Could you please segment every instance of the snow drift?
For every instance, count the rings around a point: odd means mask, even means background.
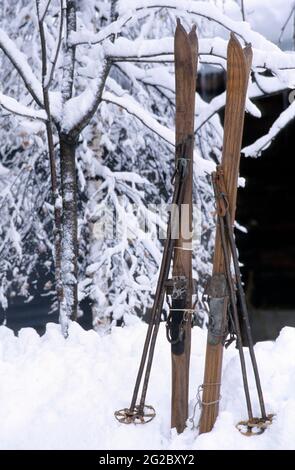
[[[234,425],[246,416],[245,403],[237,351],[232,345],[225,353],[219,417],[212,432],[198,437],[197,429],[192,429],[192,422],[188,420],[188,429],[181,435],[170,429],[170,353],[163,326],[160,331],[147,401],[156,408],[157,416],[152,422],[144,426],[119,424],[114,418],[114,410],[128,406],[130,400],[146,330],[146,326],[135,318],[124,328],[114,328],[110,335],[100,336],[93,331],[85,331],[75,323],[71,323],[69,339],[62,338],[59,325],[48,324],[46,334],[40,338],[32,328],[21,329],[18,338],[6,327],[0,326],[0,449],[295,449],[295,329],[287,327],[283,329],[277,341],[261,343],[255,347],[265,396],[267,411],[276,415],[272,426],[262,435],[249,438],[240,435]],[[190,416],[196,403],[197,386],[202,383],[206,337],[206,332],[196,328],[193,330],[192,343],[190,397]],[[250,383],[256,415],[259,409],[254,387],[254,379],[250,375]],[[199,411],[196,406],[195,422],[197,423]]]

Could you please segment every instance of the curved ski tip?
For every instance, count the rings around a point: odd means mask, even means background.
[[[239,42],[235,33],[231,31],[230,36],[230,42],[232,42],[240,46],[240,42]]]
[[[230,39],[228,43],[228,53],[229,55],[230,51],[235,51],[239,53],[237,54],[244,56],[243,52],[243,48],[237,37],[235,33],[231,32],[230,35]]]
[[[246,46],[243,50],[245,59],[249,70],[250,71],[252,63],[253,53],[252,47],[251,43],[250,43],[246,45]]]
[[[196,24],[193,24],[191,30],[188,35],[189,38],[191,42],[196,42],[198,41],[197,34]]]
[[[187,34],[185,29],[181,22],[180,18],[178,16],[177,19],[177,24],[176,31],[181,31],[183,33],[187,36]]]
[[[244,52],[245,56],[248,56],[253,54],[252,48],[252,44],[250,43],[248,43],[244,48]]]
[[[247,44],[245,48],[243,48],[243,47],[237,38],[236,34],[232,32],[231,32],[227,50],[228,61],[231,56],[232,60],[237,60],[241,63],[242,63],[246,73],[250,73],[249,72],[251,68],[252,60],[252,50],[251,45]],[[233,59],[234,56],[236,56],[236,59]]]

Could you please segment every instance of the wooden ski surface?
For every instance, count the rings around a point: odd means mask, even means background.
[[[175,52],[175,73],[176,95],[176,163],[181,156],[180,144],[184,142],[191,136],[190,142],[187,147],[186,156],[189,160],[188,165],[188,175],[184,192],[183,204],[187,205],[189,216],[189,228],[190,234],[192,229],[192,195],[193,173],[193,146],[194,124],[195,99],[198,45],[195,25],[188,35],[178,19],[174,44]],[[184,351],[180,354],[175,352],[175,347],[171,347],[172,365],[172,389],[171,412],[171,428],[176,427],[177,431],[183,432],[188,415],[188,396],[191,329],[191,324],[187,321],[185,333]],[[173,263],[173,276],[185,276],[188,281],[188,293],[185,308],[191,309],[193,285],[192,276],[192,239],[180,235],[175,244]]]
[[[248,82],[252,59],[252,50],[250,45],[243,49],[233,33],[232,34],[228,45],[227,60],[227,83],[223,146],[222,159],[222,163],[229,204],[232,223],[234,223],[236,210],[237,188],[240,160],[240,156],[244,121],[245,105]],[[206,354],[204,379],[203,386],[202,411],[199,426],[200,433],[210,432],[213,427],[218,414],[221,382],[223,351],[223,345],[221,339],[218,344],[211,344],[208,336]],[[217,226],[213,264],[213,275],[219,273],[224,273],[225,270],[220,233]],[[226,319],[226,309],[224,309],[223,325]]]

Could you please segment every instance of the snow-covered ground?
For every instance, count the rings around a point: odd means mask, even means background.
[[[220,415],[212,432],[198,437],[196,430],[187,429],[182,435],[177,435],[175,430],[170,431],[170,353],[163,326],[160,331],[147,402],[156,408],[157,416],[152,422],[143,426],[119,424],[114,418],[114,410],[127,406],[130,399],[147,326],[136,319],[126,328],[114,328],[111,335],[100,336],[93,331],[86,332],[77,324],[71,324],[69,339],[65,340],[60,333],[60,326],[48,323],[46,334],[40,338],[33,329],[24,328],[16,338],[11,331],[3,325],[0,329],[0,449],[295,449],[295,329],[285,327],[276,342],[259,343],[256,349],[266,401],[267,411],[276,414],[273,424],[263,435],[249,438],[241,435],[235,428],[235,424],[246,416],[245,404],[238,358],[235,348],[231,346],[225,353]],[[194,405],[197,386],[202,382],[206,333],[196,328],[193,330],[191,368],[191,413]],[[251,379],[255,410],[258,414],[258,406]]]

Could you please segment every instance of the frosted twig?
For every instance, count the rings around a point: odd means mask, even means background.
[[[285,21],[281,29],[280,34],[278,41],[279,44],[281,44],[282,37],[286,28],[287,24],[288,24],[291,17],[295,9],[295,4],[293,4],[293,5],[290,12],[289,13],[286,20]]]
[[[57,62],[62,42],[63,31],[64,21],[65,9],[63,6],[63,0],[61,0],[60,16],[60,20],[59,31],[56,49],[55,53],[50,72],[49,71],[48,77],[44,84],[45,88],[49,89],[51,83],[53,78],[54,72]]]

